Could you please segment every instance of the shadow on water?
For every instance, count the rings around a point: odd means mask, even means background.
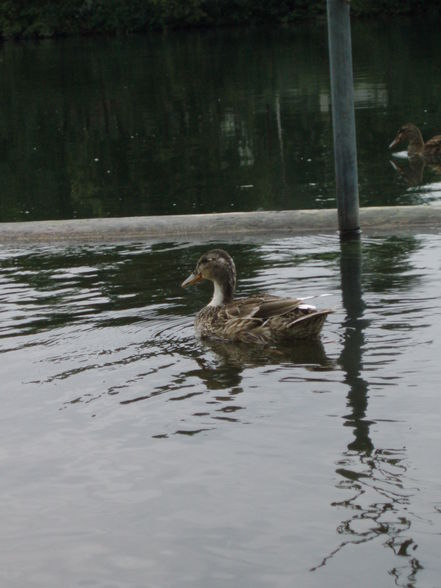
[[[418,571],[422,566],[414,553],[418,547],[410,535],[412,521],[403,514],[413,492],[405,488],[405,477],[407,470],[405,448],[376,448],[371,435],[371,426],[376,423],[366,418],[369,398],[369,384],[363,375],[363,351],[365,344],[365,332],[370,322],[363,317],[366,307],[363,299],[362,276],[362,247],[359,238],[341,243],[341,281],[343,304],[346,314],[344,325],[343,349],[339,360],[345,374],[345,381],[349,387],[347,398],[348,411],[344,417],[344,426],[352,429],[354,438],[347,446],[336,470],[339,477],[337,489],[349,492],[349,497],[332,504],[350,515],[343,519],[336,530],[342,538],[342,542],[310,570],[316,570],[326,565],[328,561],[347,546],[360,544],[379,539],[397,555],[403,559],[403,563],[389,570],[398,586],[414,587]],[[408,245],[412,249],[412,241]]]

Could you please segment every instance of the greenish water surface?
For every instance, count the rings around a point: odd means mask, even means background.
[[[0,51],[0,169],[2,180],[0,199],[0,221],[205,212],[335,207],[326,25],[305,23],[297,27],[265,29],[200,31],[102,39],[85,38],[2,44]],[[420,126],[426,138],[441,131],[441,52],[438,23],[397,20],[389,22],[354,22],[353,27],[354,73],[361,205],[383,205],[437,202],[440,194],[438,166],[414,171],[401,159],[393,169],[387,147],[399,126],[408,119]]]

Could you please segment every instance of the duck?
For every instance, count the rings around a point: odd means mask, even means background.
[[[214,339],[231,342],[265,344],[275,344],[297,339],[317,339],[327,316],[331,313],[331,309],[319,310],[313,306],[305,303],[302,299],[280,297],[268,294],[261,294],[249,297],[234,299],[236,284],[236,269],[233,259],[228,252],[222,249],[213,249],[203,254],[198,260],[194,271],[180,285],[185,288],[205,280],[213,282],[213,294],[210,302],[197,313],[195,320],[195,332],[202,338]]]
[[[426,158],[441,158],[441,135],[434,136],[425,143],[421,132],[417,126],[412,123],[405,123],[398,131],[394,139],[389,146],[390,150],[403,141],[408,141],[408,157],[422,156]]]

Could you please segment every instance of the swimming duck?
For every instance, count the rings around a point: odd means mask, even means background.
[[[390,150],[391,149],[403,141],[408,141],[408,154],[410,158],[417,155],[423,156],[426,158],[441,158],[441,135],[435,136],[425,143],[421,133],[417,126],[412,123],[407,123],[399,129],[395,138],[389,146]]]
[[[214,249],[205,253],[199,258],[194,271],[181,285],[185,288],[204,279],[213,282],[214,288],[213,296],[209,304],[200,310],[195,319],[195,331],[202,337],[239,342],[266,344],[298,339],[317,338],[327,316],[332,310],[318,310],[298,299],[279,297],[265,294],[239,299],[233,299],[236,283],[236,271],[233,259],[227,252],[221,249]]]

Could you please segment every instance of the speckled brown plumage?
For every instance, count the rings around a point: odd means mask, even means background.
[[[239,342],[264,344],[281,342],[293,339],[305,339],[318,337],[326,317],[332,310],[318,310],[306,304],[302,300],[265,295],[261,295],[240,299],[233,299],[236,277],[234,262],[227,252],[218,249],[207,252],[200,258],[193,273],[183,283],[183,288],[207,278],[214,283],[214,293],[212,301],[197,314],[195,321],[196,332],[202,337],[214,338]]]

